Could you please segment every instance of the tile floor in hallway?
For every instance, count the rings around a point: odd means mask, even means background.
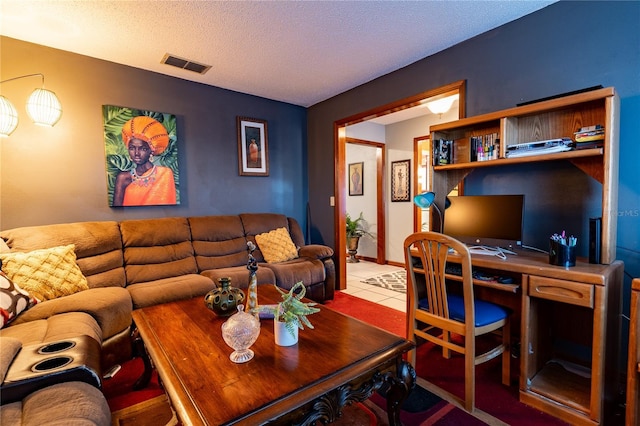
[[[390,265],[380,265],[373,262],[361,261],[357,263],[347,263],[347,288],[342,292],[404,312],[406,309],[406,294],[367,284],[362,281],[368,278],[387,273],[404,270],[403,268]]]

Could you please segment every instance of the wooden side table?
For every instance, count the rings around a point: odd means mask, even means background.
[[[631,426],[639,425],[640,419],[640,335],[640,278],[635,278],[632,283],[630,310],[629,343],[628,356],[626,402],[626,419],[625,424]]]

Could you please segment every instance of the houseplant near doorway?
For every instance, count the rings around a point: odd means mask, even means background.
[[[362,221],[366,222],[361,211],[358,218],[353,220],[348,212],[346,215],[346,228],[347,246],[350,257],[347,260],[348,263],[358,263],[359,261],[356,257],[360,237],[366,235],[373,236],[363,228]]]
[[[314,328],[306,316],[319,312],[319,308],[313,307],[318,304],[314,302],[303,302],[302,299],[306,294],[306,290],[302,282],[297,282],[287,293],[276,286],[276,288],[282,296],[282,301],[275,305],[267,305],[259,307],[259,311],[273,314],[274,318],[274,331],[276,343],[281,346],[290,346],[296,344],[298,340],[298,330],[302,329],[306,326],[311,329]]]

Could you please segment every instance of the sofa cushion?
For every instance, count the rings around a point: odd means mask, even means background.
[[[109,426],[111,422],[111,414],[107,401],[100,390],[89,384],[82,382],[66,382],[53,385],[34,392],[22,400],[9,404],[3,405],[0,411],[0,424],[5,425],[80,425]]]
[[[70,245],[36,250],[25,253],[20,252],[0,254],[3,271],[22,288],[41,301],[68,295],[88,289],[88,283],[76,262],[75,245]]]
[[[91,288],[113,286],[125,287],[125,277],[123,265],[122,240],[118,223],[114,221],[97,221],[23,227],[0,231],[0,236],[14,252],[25,252],[45,248],[75,244],[76,261]]]
[[[237,288],[244,289],[248,288],[249,282],[249,272],[246,266],[233,267],[216,269],[212,269],[201,272],[201,275],[205,276],[213,281],[217,287],[219,278],[227,277],[231,278],[231,285]],[[257,285],[277,283],[276,282],[275,276],[271,270],[260,266],[256,272]]]
[[[271,263],[277,263],[293,259],[298,257],[298,251],[291,238],[287,229],[285,228],[279,228],[265,233],[259,234],[255,236],[256,241],[261,251],[266,262]]]
[[[33,321],[46,319],[60,314],[72,312],[82,312],[91,316],[98,324],[101,330],[103,340],[118,334],[130,327],[132,320],[132,303],[130,295],[126,288],[119,287],[93,288],[68,296],[39,303],[20,315],[12,324],[20,324]]]
[[[214,288],[213,282],[208,278],[202,275],[196,274],[188,274],[175,277],[157,280],[146,283],[138,283],[127,286],[127,289],[130,293],[134,309],[185,299],[203,296]]]
[[[100,343],[102,342],[102,333],[98,324],[94,318],[87,314],[82,312],[71,312],[62,314],[55,315],[46,319],[37,320],[18,324],[14,323],[7,327],[0,330],[0,337],[12,337],[21,341],[24,346],[34,344],[62,340],[66,338],[72,338],[82,335],[88,336]]]
[[[322,261],[315,259],[298,258],[289,261],[273,264],[262,264],[259,266],[272,270],[276,278],[276,282],[279,287],[289,290],[298,282],[302,282],[307,287],[313,284],[322,283],[325,281],[326,275],[325,267]]]
[[[165,218],[122,221],[120,225],[124,250],[125,269],[127,285],[150,282],[167,278],[197,273],[198,271],[191,242],[191,233],[187,218],[179,218]]]
[[[246,239],[254,243],[258,247],[253,253],[253,255],[258,262],[263,262],[265,260],[261,250],[256,241],[255,236],[261,234],[271,231],[278,228],[284,228],[290,231],[288,218],[285,215],[272,213],[244,213],[239,215],[244,229]],[[296,244],[295,239],[292,238],[295,244]]]
[[[199,272],[208,270],[233,267],[246,265],[248,260],[247,243],[242,223],[239,216],[235,215],[192,217],[188,218],[191,229],[193,247]]]
[[[0,329],[16,318],[19,314],[37,303],[36,299],[32,297],[13,282],[4,272],[0,271]]]

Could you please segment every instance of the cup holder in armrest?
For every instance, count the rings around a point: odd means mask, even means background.
[[[45,342],[29,345],[24,345],[7,370],[5,378],[0,384],[0,405],[19,401],[35,391],[58,383],[76,381],[87,383],[100,389],[102,385],[100,371],[100,343],[91,337],[84,335],[49,342]]]
[[[39,373],[40,372],[44,372],[61,368],[69,364],[73,361],[73,358],[69,356],[59,356],[57,357],[49,358],[41,361],[33,365],[32,371]]]
[[[39,354],[47,354],[54,353],[66,350],[74,347],[77,344],[73,341],[65,340],[67,341],[61,341],[52,343],[41,347],[38,351]]]

